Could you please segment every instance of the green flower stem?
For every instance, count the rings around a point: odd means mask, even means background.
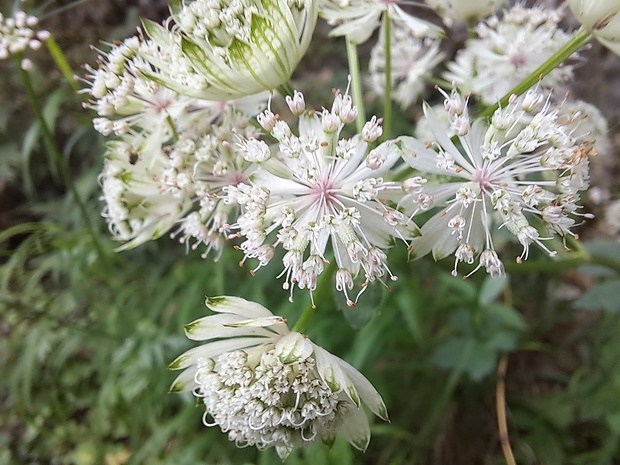
[[[391,25],[389,16],[386,10],[383,17],[385,48],[385,78],[383,124],[383,140],[389,140],[391,136],[392,102],[392,98],[391,96],[392,90],[391,55]]]
[[[356,124],[357,132],[360,134],[366,121],[365,111],[363,99],[363,93],[357,47],[351,40],[347,39],[346,44],[349,71],[352,81],[352,88],[353,100],[358,110]]]
[[[323,272],[315,290],[312,296],[313,300],[302,313],[296,322],[292,330],[294,332],[303,333],[316,310],[316,305],[312,302],[319,303],[325,300],[325,294],[331,288],[329,284],[332,280],[335,271],[337,267],[335,264],[330,264]]]
[[[28,72],[21,67],[22,56],[19,54],[14,57],[20,71],[20,75],[27,93],[30,103],[34,111],[41,128],[48,150],[52,156],[60,172],[63,181],[73,196],[77,204],[87,229],[92,238],[95,247],[101,259],[106,259],[107,255],[91,223],[88,211],[79,194],[71,176],[69,169],[56,142],[55,138],[45,119]]]
[[[46,44],[51,55],[60,71],[71,87],[76,93],[80,93],[81,89],[65,56],[58,44],[52,35],[50,35],[46,42]]]
[[[498,108],[506,106],[511,95],[521,95],[554,69],[574,53],[580,49],[591,40],[591,34],[582,26],[568,42],[539,67],[535,70],[524,80],[502,98],[499,102],[492,106],[486,108],[479,114],[482,116],[491,116]]]
[[[562,260],[530,261],[532,260],[525,261],[520,264],[509,262],[504,264],[506,271],[511,274],[536,272],[547,273],[559,272],[586,265],[600,265],[620,273],[620,262],[606,256],[593,255],[586,252],[583,254],[576,254],[575,258],[570,258]]]

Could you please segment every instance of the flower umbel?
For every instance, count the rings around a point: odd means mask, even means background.
[[[396,280],[387,267],[385,250],[395,237],[407,241],[417,234],[417,227],[404,215],[387,203],[391,195],[400,192],[400,184],[384,179],[399,157],[398,148],[388,141],[369,151],[369,145],[381,136],[381,121],[373,117],[364,127],[362,133],[342,138],[342,128],[356,120],[357,110],[348,94],[336,93],[331,110],[306,111],[302,93],[297,93],[287,100],[294,114],[300,114],[298,136],[286,123],[267,110],[258,116],[258,122],[279,143],[271,148],[263,141],[252,138],[239,141],[243,157],[261,167],[246,184],[226,188],[229,202],[240,204],[243,212],[231,229],[237,229],[246,240],[240,245],[247,258],[258,258],[260,267],[268,263],[279,246],[287,251],[283,259],[285,280],[284,288],[292,293],[294,286],[312,291],[316,288],[318,278],[327,263],[326,250],[329,242],[339,269],[336,274],[336,288],[344,293],[350,307],[356,303],[347,294],[354,287],[353,278],[363,270],[364,282],[361,293],[369,282],[387,275]]]
[[[474,263],[475,259],[492,275],[501,275],[504,269],[493,244],[493,226],[503,227],[516,236],[524,249],[517,262],[527,258],[530,245],[534,242],[550,255],[557,254],[543,243],[554,235],[574,235],[570,229],[575,223],[575,216],[590,216],[578,214],[579,191],[588,187],[588,156],[594,153],[589,134],[580,133],[579,121],[586,116],[581,114],[564,115],[543,95],[532,89],[521,98],[512,97],[507,107],[496,110],[489,123],[484,119],[470,121],[466,99],[454,89],[451,94],[444,93],[446,118],[442,118],[426,104],[424,112],[435,141],[428,145],[412,137],[400,136],[398,144],[402,149],[404,160],[420,173],[403,183],[406,195],[400,203],[414,215],[438,206],[442,209],[421,228],[421,237],[412,240],[412,253],[417,257],[432,251],[434,258],[440,259],[454,252],[456,260],[454,275],[460,262]],[[442,176],[434,182],[428,177],[429,173]],[[539,228],[546,233],[540,236]]]
[[[509,92],[525,78],[548,59],[570,39],[569,35],[558,26],[563,16],[562,10],[540,6],[529,8],[518,4],[505,12],[501,18],[494,16],[478,24],[475,29],[477,37],[467,40],[465,48],[459,51],[454,62],[448,64],[449,71],[443,76],[450,82],[456,82],[464,92],[472,92],[487,105],[491,105]],[[551,72],[542,84],[549,88],[557,86],[572,76],[572,66],[564,64]]]
[[[364,451],[370,439],[368,420],[361,406],[362,402],[381,418],[387,421],[387,412],[381,397],[367,379],[352,366],[313,343],[305,335],[289,331],[285,320],[273,314],[261,305],[240,298],[223,296],[207,299],[206,306],[217,314],[199,319],[185,326],[186,334],[190,339],[208,342],[186,352],[171,363],[170,369],[184,369],[171,386],[171,392],[192,391],[207,407],[202,420],[206,426],[218,426],[239,446],[255,446],[260,449],[275,447],[280,457],[284,460],[294,448],[318,441],[331,443],[337,434],[343,436],[356,448]]]
[[[173,24],[169,30],[151,22],[144,23],[147,33],[158,45],[170,51],[164,56],[152,57],[152,63],[162,71],[152,78],[181,93],[212,100],[225,100],[238,98],[265,90],[276,89],[289,79],[308,47],[315,27],[318,14],[317,0],[270,0],[266,1],[250,0],[177,0],[171,4]],[[184,71],[179,77],[177,70]]]

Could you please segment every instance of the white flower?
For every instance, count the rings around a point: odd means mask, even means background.
[[[368,380],[352,366],[313,343],[305,335],[289,331],[285,320],[273,314],[261,305],[240,298],[224,296],[206,299],[206,306],[217,314],[198,319],[185,327],[187,338],[207,342],[188,351],[171,363],[170,369],[184,369],[171,386],[171,392],[192,391],[207,407],[202,419],[206,426],[219,426],[239,447],[254,446],[260,449],[275,447],[283,461],[294,448],[318,441],[331,443],[337,434],[343,436],[356,448],[365,451],[370,439],[368,420],[361,404],[366,404],[374,414],[387,421],[387,411],[380,396]]]
[[[228,100],[276,88],[288,81],[308,47],[315,27],[318,13],[317,0],[275,0],[269,1],[247,0],[182,0],[174,3],[171,7],[175,24],[170,31],[152,22],[143,23],[148,35],[168,53],[149,59],[161,72],[152,78],[181,93],[211,100]]]
[[[526,77],[547,60],[569,40],[570,36],[558,27],[562,17],[562,10],[539,7],[527,8],[519,4],[505,12],[501,19],[494,16],[478,24],[475,29],[477,38],[467,40],[465,48],[459,51],[454,62],[448,64],[448,71],[443,77],[450,82],[456,82],[463,92],[472,92],[487,105],[493,104],[509,92]],[[562,65],[552,70],[542,84],[549,88],[556,87],[572,76],[572,65]]]
[[[426,3],[440,15],[446,25],[451,26],[454,20],[464,21],[482,18],[487,16],[493,13],[504,4],[507,0],[469,0],[465,1],[461,0],[427,0]]]
[[[233,227],[246,239],[240,246],[247,258],[259,258],[259,268],[266,264],[273,250],[279,246],[287,251],[283,259],[285,282],[283,287],[293,293],[294,286],[312,291],[316,288],[318,278],[328,262],[326,251],[329,242],[340,272],[336,277],[336,288],[345,294],[349,305],[355,304],[348,294],[353,284],[353,278],[363,271],[365,280],[360,294],[368,283],[387,275],[396,280],[387,267],[385,251],[394,237],[407,241],[417,233],[417,228],[409,219],[386,202],[401,189],[399,183],[384,180],[400,156],[398,149],[388,140],[369,152],[369,142],[380,135],[378,119],[371,120],[363,135],[341,137],[344,121],[350,122],[354,106],[349,95],[337,93],[331,110],[307,111],[299,117],[299,131],[296,135],[284,120],[273,120],[269,109],[258,118],[278,144],[272,149],[270,158],[266,156],[263,145],[250,140],[240,142],[246,160],[265,160],[247,184],[226,188],[229,202],[240,204],[242,213]]]
[[[44,30],[35,31],[38,24],[38,19],[34,16],[28,15],[22,11],[15,11],[11,17],[6,17],[0,12],[0,60],[4,60],[11,56],[22,53],[28,49],[36,50],[42,46],[41,42],[45,41],[49,36],[49,32]]]
[[[127,137],[120,140],[108,142],[104,167],[99,179],[102,187],[103,199],[106,204],[102,214],[106,219],[114,239],[126,243],[117,250],[131,249],[146,241],[156,239],[168,231],[192,206],[192,196],[187,192],[188,186],[170,184],[165,172],[170,170],[169,159],[161,148],[156,151],[150,148],[148,160],[141,156],[145,141],[143,137]]]
[[[434,69],[443,59],[443,55],[439,50],[440,41],[433,37],[420,36],[413,33],[408,29],[399,24],[394,24],[391,37],[391,62],[392,96],[405,110],[415,102],[425,89],[424,77],[432,73]],[[382,30],[378,43],[373,47],[369,64],[370,82],[376,92],[383,95],[385,87],[385,35]]]
[[[436,261],[455,252],[455,276],[459,262],[473,263],[479,256],[479,267],[484,266],[491,275],[503,273],[503,266],[496,253],[492,238],[494,226],[503,227],[513,234],[524,248],[517,262],[527,258],[531,244],[535,243],[552,256],[557,254],[543,243],[553,235],[575,235],[569,230],[575,223],[575,216],[592,216],[578,214],[579,191],[588,187],[588,155],[592,152],[590,135],[581,133],[577,122],[569,119],[554,105],[534,90],[519,98],[512,97],[508,106],[495,112],[489,122],[482,118],[467,124],[469,130],[456,136],[458,140],[452,141],[458,121],[469,120],[463,97],[454,89],[446,98],[444,112],[448,113],[448,123],[427,105],[423,110],[434,139],[430,145],[408,136],[399,137],[403,159],[416,171],[417,181],[404,186],[418,186],[405,196],[399,204],[414,215],[435,208],[441,209],[421,229],[421,237],[413,239],[411,247],[414,258],[432,252]],[[434,183],[430,175],[441,175]],[[429,178],[427,183],[420,182],[420,177]],[[539,233],[538,225],[544,226]]]
[[[438,37],[442,32],[441,28],[429,22],[411,15],[399,7],[396,1],[360,0],[320,0],[320,15],[325,18],[330,25],[336,26],[329,34],[335,36],[345,36],[356,44],[366,42],[380,24],[382,16],[386,13],[393,23],[399,23],[417,36],[428,36]]]
[[[601,43],[615,53],[620,55],[620,0],[568,0],[567,2],[577,18],[583,25]]]

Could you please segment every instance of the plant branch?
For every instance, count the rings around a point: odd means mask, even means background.
[[[392,104],[392,81],[391,58],[391,25],[389,16],[386,10],[383,15],[383,21],[385,56],[385,78],[383,124],[383,140],[389,140],[391,136]]]
[[[507,364],[508,358],[507,354],[502,354],[498,364],[497,372],[496,395],[496,406],[497,418],[499,437],[504,457],[508,465],[516,465],[509,438],[506,415],[505,390],[505,380],[507,369]]]
[[[86,207],[78,192],[69,170],[69,168],[58,146],[55,138],[44,117],[43,112],[38,100],[29,74],[20,65],[22,58],[21,54],[17,54],[15,58],[20,71],[20,75],[28,96],[31,106],[40,125],[47,148],[50,153],[60,172],[63,181],[73,196],[83,218],[84,223],[92,239],[100,258],[106,259],[107,255],[93,227]]]
[[[366,121],[365,109],[363,99],[363,91],[361,79],[359,61],[357,47],[352,41],[347,38],[346,41],[346,45],[349,71],[352,81],[352,88],[353,100],[358,109],[356,124],[357,132],[361,133],[361,132]]]
[[[562,62],[589,42],[591,38],[591,34],[582,26],[569,41],[526,78],[503,97],[495,104],[484,109],[479,116],[491,116],[498,108],[506,106],[510,97],[514,94],[518,96],[522,94],[534,85],[545,76],[562,63]]]

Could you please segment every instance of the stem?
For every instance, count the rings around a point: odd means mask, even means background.
[[[518,96],[522,94],[554,69],[583,46],[589,42],[591,38],[591,34],[582,26],[568,42],[528,76],[528,77],[515,87],[495,104],[484,109],[479,116],[491,116],[498,108],[506,106],[510,97],[514,94]]]
[[[303,332],[307,326],[308,323],[314,314],[316,309],[315,301],[320,302],[324,299],[324,295],[327,289],[331,289],[328,284],[332,279],[334,272],[338,266],[331,264],[323,272],[315,290],[313,295],[311,292],[311,300],[310,305],[307,306],[297,320],[292,330],[294,332]]]
[[[573,268],[577,268],[584,265],[600,265],[620,273],[620,262],[606,256],[592,255],[586,252],[586,254],[569,259],[553,261],[525,261],[520,264],[509,262],[504,264],[506,271],[510,273],[550,272],[555,272],[562,271]]]
[[[77,204],[86,227],[92,239],[100,258],[105,259],[107,256],[99,240],[91,223],[88,211],[79,194],[71,176],[69,169],[56,142],[55,138],[45,119],[37,98],[28,72],[22,69],[20,65],[23,56],[19,53],[15,57],[25,89],[26,89],[29,100],[41,127],[44,139],[48,149],[60,172],[63,181],[73,196]]]
[[[346,45],[349,71],[352,81],[352,88],[353,100],[358,110],[356,124],[357,132],[360,134],[366,121],[365,111],[363,99],[363,93],[357,47],[352,41],[347,38]]]
[[[391,64],[391,25],[389,16],[387,11],[385,11],[383,17],[385,48],[385,80],[384,103],[383,128],[383,140],[389,140],[391,136],[392,98],[391,95],[392,91]]]
[[[73,72],[64,54],[56,41],[52,35],[50,35],[46,42],[47,47],[57,66],[73,90],[77,93],[81,91],[80,87],[76,80]]]
[[[507,354],[502,354],[498,364],[497,372],[496,395],[496,407],[499,437],[503,453],[507,464],[510,465],[516,465],[515,459],[511,448],[508,431],[506,415],[505,392],[505,380],[507,368]]]

